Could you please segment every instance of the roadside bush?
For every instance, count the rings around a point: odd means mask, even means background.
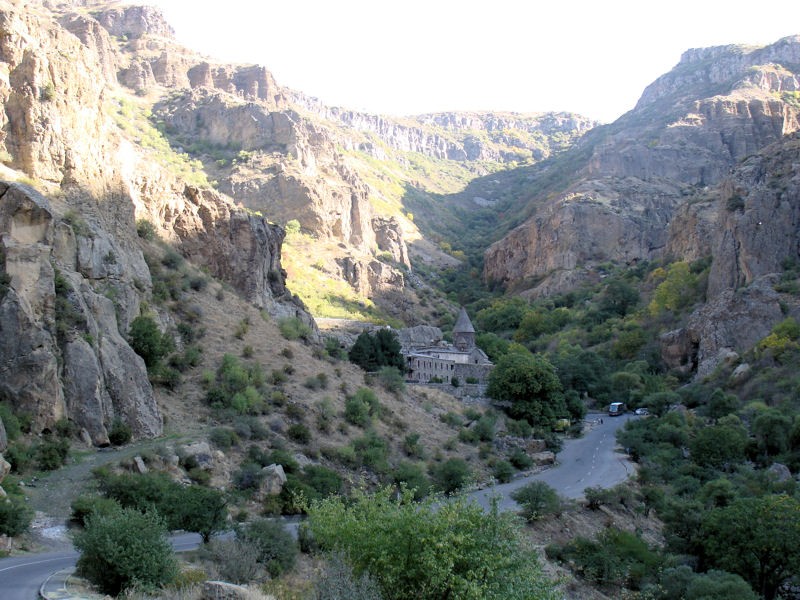
[[[419,500],[430,494],[431,484],[420,465],[408,461],[404,461],[399,464],[393,473],[394,482],[398,485],[405,484],[408,490],[413,490],[414,499]]]
[[[120,504],[116,500],[102,496],[88,495],[84,495],[75,499],[71,504],[71,520],[84,527],[88,518],[94,515],[108,515],[113,513],[120,508]]]
[[[246,584],[258,579],[262,576],[264,569],[259,563],[259,550],[255,545],[247,541],[239,539],[214,539],[210,543],[203,555],[208,557],[214,564],[218,577],[224,581],[236,584]]]
[[[515,472],[514,466],[509,462],[505,460],[498,460],[493,467],[493,475],[499,483],[507,483],[511,481]]]
[[[529,523],[543,518],[548,515],[560,515],[562,511],[562,501],[554,489],[546,483],[539,481],[533,481],[525,486],[514,491],[511,496],[521,507],[521,514]]]
[[[33,510],[29,508],[24,498],[14,494],[10,494],[4,498],[0,498],[0,534],[6,535],[10,537],[18,536],[28,530],[33,517]]]
[[[524,470],[531,467],[533,463],[533,461],[523,449],[519,448],[515,448],[509,456],[509,461],[517,470]]]
[[[244,526],[237,531],[237,539],[253,544],[258,550],[258,560],[266,569],[272,578],[292,569],[295,563],[298,550],[297,543],[290,533],[285,529],[282,522],[265,519],[258,519]]]
[[[463,459],[451,458],[444,462],[434,466],[431,470],[431,474],[435,487],[446,494],[450,494],[456,492],[469,482],[471,475],[471,471],[467,463]]]
[[[88,518],[85,529],[75,535],[74,545],[82,553],[77,563],[77,572],[94,584],[104,593],[116,596],[122,591],[135,586],[140,589],[154,590],[173,581],[178,572],[177,562],[168,539],[164,521],[156,513],[142,513],[135,509],[120,509],[108,515],[95,515]]]

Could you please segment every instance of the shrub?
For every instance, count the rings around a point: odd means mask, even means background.
[[[287,433],[288,437],[299,444],[308,444],[312,438],[311,433],[305,425],[300,423],[296,423],[289,426]]]
[[[77,572],[96,585],[103,593],[115,595],[134,586],[151,590],[171,582],[178,575],[177,563],[167,536],[167,531],[163,520],[156,513],[142,513],[135,509],[119,509],[111,514],[90,516],[87,521],[85,530],[76,534],[74,540],[75,547],[82,553],[77,563]]]
[[[0,498],[0,534],[6,535],[10,537],[14,537],[26,532],[33,518],[33,510],[27,506],[25,499],[17,495],[11,494],[4,498]]]
[[[297,317],[289,317],[280,320],[278,323],[279,329],[283,337],[288,340],[297,340],[299,339],[308,340],[312,334],[310,327]]]
[[[286,530],[282,522],[265,519],[258,519],[243,527],[237,531],[237,539],[253,544],[258,549],[258,560],[267,570],[272,577],[276,577],[292,568],[295,564],[297,553],[297,543],[290,533]]]
[[[401,462],[394,471],[393,477],[396,484],[400,485],[404,484],[408,489],[413,491],[414,499],[419,501],[430,493],[431,484],[420,465],[409,462]]]
[[[71,504],[71,520],[84,527],[87,519],[94,515],[108,515],[113,513],[121,507],[116,500],[101,496],[85,495],[77,497]]]
[[[516,469],[520,470],[524,470],[532,466],[533,461],[527,453],[523,450],[519,448],[515,448],[509,457],[509,461]]]
[[[403,450],[408,456],[416,458],[423,458],[424,454],[424,450],[420,441],[420,433],[411,433],[404,438],[403,445]]]
[[[505,460],[501,460],[496,462],[493,468],[493,475],[499,483],[507,483],[511,481],[514,475],[515,469],[511,463]]]
[[[141,238],[146,240],[151,241],[155,240],[156,236],[156,229],[154,225],[150,222],[144,219],[139,219],[136,223],[136,227],[137,235]]]
[[[217,427],[212,429],[209,435],[209,440],[215,445],[222,450],[227,450],[238,443],[238,438],[234,430],[224,427]]]
[[[377,583],[366,570],[359,576],[355,575],[352,568],[341,554],[335,552],[326,562],[322,570],[313,582],[310,600],[382,600],[383,596]]]
[[[378,380],[385,390],[397,394],[402,393],[405,389],[405,382],[402,372],[397,367],[391,366],[383,366],[378,373]]]
[[[432,478],[437,489],[447,494],[453,493],[457,491],[467,484],[471,476],[471,472],[469,466],[463,459],[451,458],[444,462],[435,466],[431,470]]]
[[[144,359],[146,366],[150,368],[158,365],[162,358],[172,351],[174,344],[170,336],[161,332],[153,318],[148,316],[140,315],[133,320],[129,332],[130,344],[133,350]]]
[[[36,445],[35,450],[35,454],[38,467],[42,470],[56,470],[65,464],[69,451],[69,444],[68,440],[50,435],[43,437],[41,442]]]
[[[253,462],[247,461],[240,466],[239,470],[234,473],[233,478],[233,483],[236,488],[243,491],[254,490],[259,489],[264,476],[261,465]]]
[[[544,482],[538,481],[534,481],[529,484],[514,491],[511,496],[522,508],[522,515],[527,521],[532,522],[540,519],[547,515],[552,514],[560,515],[562,508],[562,502],[555,490]]]
[[[550,585],[539,569],[537,557],[524,542],[521,533],[512,516],[495,510],[486,512],[477,504],[458,501],[439,503],[432,501],[414,502],[409,491],[397,498],[394,489],[387,488],[373,495],[358,493],[351,500],[334,497],[311,504],[308,523],[314,539],[324,551],[343,552],[352,561],[356,572],[370,571],[376,577],[386,596],[398,600],[426,598],[459,598],[465,600],[519,600],[530,598],[549,600],[554,598]]]
[[[130,426],[125,422],[119,418],[115,418],[112,423],[111,429],[108,431],[109,440],[112,445],[119,446],[128,443],[132,438],[132,431]]]
[[[259,579],[264,569],[259,563],[259,550],[255,545],[247,541],[239,539],[214,539],[210,543],[205,553],[213,562],[220,579],[235,584],[246,584]]]

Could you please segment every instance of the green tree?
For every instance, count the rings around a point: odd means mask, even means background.
[[[639,294],[635,287],[624,281],[618,279],[610,282],[606,287],[600,299],[600,310],[605,313],[611,314],[616,316],[623,317],[633,308],[639,303]]]
[[[744,459],[747,442],[747,434],[743,428],[729,425],[716,425],[700,429],[690,443],[691,456],[693,461],[702,466],[708,466],[719,469],[727,469]]]
[[[532,426],[552,427],[557,419],[569,417],[560,381],[553,366],[544,356],[527,353],[511,353],[502,357],[490,375],[486,394],[497,401],[511,403],[506,412],[515,419],[525,418]]]
[[[523,539],[519,526],[512,515],[492,510],[487,513],[479,505],[461,500],[435,503],[431,500],[416,503],[408,490],[397,499],[394,490],[387,488],[370,495],[358,491],[351,500],[334,497],[312,504],[308,510],[308,524],[314,538],[323,550],[341,552],[350,558],[356,577],[368,572],[377,579],[385,598],[395,600],[419,600],[453,598],[464,600],[484,600],[551,599],[556,597],[551,584],[541,573],[536,556]]]
[[[716,388],[709,397],[707,404],[708,415],[713,419],[716,420],[734,412],[739,408],[739,401],[736,395],[732,394],[727,394],[719,388]]]
[[[759,450],[768,456],[773,456],[786,451],[789,446],[789,442],[792,426],[792,422],[791,418],[781,413],[775,409],[770,408],[760,413],[753,421],[752,426],[752,430],[757,442]]]
[[[695,300],[697,283],[697,276],[691,272],[689,264],[685,262],[675,262],[668,267],[664,281],[658,285],[648,308],[652,315],[657,315],[665,310],[677,312],[688,306]]]
[[[195,485],[180,487],[171,500],[174,507],[170,526],[174,529],[181,529],[185,531],[199,533],[202,537],[204,543],[209,543],[212,534],[226,529],[227,509],[227,502],[223,493],[217,490]]]
[[[783,580],[797,573],[800,568],[800,546],[797,542],[800,538],[800,501],[789,496],[772,494],[761,497],[737,499],[728,506],[711,511],[702,522],[703,549],[710,564],[741,575],[767,600],[775,598],[778,587]]]
[[[177,562],[167,536],[166,526],[161,518],[154,512],[142,513],[134,509],[120,509],[108,514],[99,514],[88,517],[85,529],[75,535],[74,545],[82,553],[77,563],[78,573],[97,586],[103,593],[115,595],[134,586],[146,589],[153,589],[171,582],[177,574]]]

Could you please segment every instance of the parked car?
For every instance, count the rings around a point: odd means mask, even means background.
[[[649,413],[648,409],[643,407],[639,407],[641,408],[638,408],[634,411],[635,415],[640,415],[640,416],[644,415],[648,415]]]

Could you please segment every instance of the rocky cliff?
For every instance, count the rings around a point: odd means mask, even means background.
[[[800,49],[800,37],[790,37],[765,48],[722,47],[688,52],[675,69],[647,88],[636,108],[613,124],[593,129],[572,149],[532,176],[528,193],[517,200],[536,214],[489,248],[485,255],[485,278],[515,289],[527,289],[532,294],[564,289],[589,276],[597,264],[608,260],[623,264],[663,256],[667,245],[669,224],[687,200],[704,187],[719,184],[742,159],[800,128],[795,92],[800,88],[797,56]],[[537,185],[546,188],[546,195],[536,195]]]
[[[699,254],[713,257],[709,278],[705,304],[690,317],[686,327],[664,335],[664,356],[670,367],[694,369],[699,376],[707,375],[721,362],[744,352],[769,333],[772,327],[787,316],[800,316],[800,304],[793,292],[800,237],[800,135],[793,133],[745,160],[716,188],[703,199],[686,206],[670,228],[669,247],[673,254],[690,260]],[[685,240],[693,237],[700,241],[687,248]]]
[[[122,45],[157,39],[169,41],[172,32],[157,12],[147,9],[105,9],[90,15],[47,11],[45,4],[27,6],[24,11],[4,2],[0,8],[0,94],[4,176],[34,185],[0,182],[0,397],[31,416],[34,431],[49,430],[62,417],[73,421],[96,445],[108,444],[108,431],[115,418],[127,422],[136,437],[156,436],[162,432],[162,418],[143,360],[132,350],[125,336],[144,301],[151,305],[151,275],[136,232],[136,219],[150,220],[159,236],[254,304],[277,317],[299,317],[315,330],[313,320],[286,288],[281,260],[282,229],[234,204],[216,191],[188,186],[172,165],[186,163],[178,152],[162,147],[160,156],[139,144],[143,125],[126,129],[113,117],[120,93],[114,86],[130,57]],[[231,81],[256,97],[270,80],[263,70],[231,69]],[[168,314],[158,319],[169,324]]]

